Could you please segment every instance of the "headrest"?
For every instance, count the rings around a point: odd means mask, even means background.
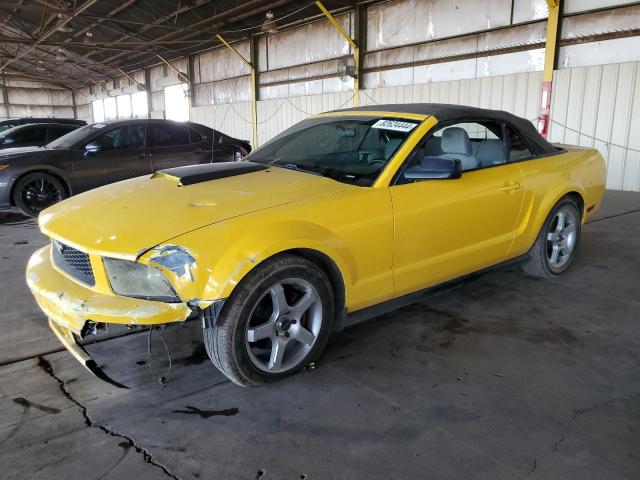
[[[441,150],[447,154],[453,154],[472,155],[472,146],[468,135],[466,131],[459,127],[449,127],[444,130],[442,134],[441,145]]]

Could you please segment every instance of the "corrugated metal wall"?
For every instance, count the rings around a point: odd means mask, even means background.
[[[555,71],[552,100],[550,140],[557,142],[595,147],[604,155],[607,162],[607,188],[618,190],[640,191],[640,62],[592,66]]]
[[[1,88],[5,89],[6,103],[2,102],[4,95],[0,95],[0,119],[31,116],[36,117],[74,118],[72,91],[44,82],[22,79],[10,78],[6,77]]]
[[[550,141],[596,147],[604,155],[608,165],[607,189],[640,191],[640,62],[565,69],[555,72],[552,103]],[[364,90],[360,92],[361,105],[396,103],[431,102],[450,103],[505,110],[534,121],[539,114],[542,72],[528,73]],[[327,94],[258,101],[258,144],[263,144],[288,127],[312,114],[352,106],[352,93],[343,92]],[[233,136],[245,139],[251,139],[251,102],[192,108],[192,120],[215,128]]]
[[[540,99],[541,71],[521,74],[415,85],[410,85],[364,90],[360,91],[360,103],[364,105],[394,103],[430,102],[439,103],[451,103],[506,110],[529,119],[535,119],[539,113]],[[258,137],[259,145],[263,144],[288,127],[310,115],[323,112],[352,106],[353,94],[349,92],[324,94],[258,101]],[[246,139],[251,139],[251,102],[236,103],[192,108],[192,121],[204,124],[233,136]]]

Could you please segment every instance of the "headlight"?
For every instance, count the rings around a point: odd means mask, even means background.
[[[108,279],[112,289],[117,294],[129,297],[168,302],[179,302],[180,300],[169,281],[160,269],[137,262],[110,258],[103,259]]]

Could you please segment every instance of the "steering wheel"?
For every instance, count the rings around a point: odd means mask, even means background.
[[[373,165],[377,164],[386,165],[386,160],[379,158],[375,159],[368,159],[367,162],[368,164]]]

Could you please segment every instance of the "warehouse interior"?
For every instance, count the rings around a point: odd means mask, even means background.
[[[619,0],[294,0],[125,0],[13,0],[0,2],[0,121],[22,118],[79,119],[90,125],[141,119],[195,122],[257,149],[306,117],[341,109],[396,104],[455,104],[509,112],[530,121],[550,143],[598,149],[606,164],[606,191],[601,209],[583,226],[579,254],[567,275],[546,282],[526,276],[512,264],[428,295],[420,302],[360,323],[333,337],[317,365],[283,381],[248,389],[238,388],[215,369],[206,355],[199,321],[156,332],[155,338],[140,331],[112,330],[85,347],[128,388],[119,389],[90,375],[61,345],[28,289],[24,273],[31,253],[50,242],[38,229],[38,219],[23,215],[15,205],[0,209],[0,373],[0,467],[6,479],[71,478],[227,478],[231,479],[596,478],[635,479],[640,469],[640,333],[637,326],[640,296],[640,2]],[[158,222],[181,222],[181,218],[158,218]]]

